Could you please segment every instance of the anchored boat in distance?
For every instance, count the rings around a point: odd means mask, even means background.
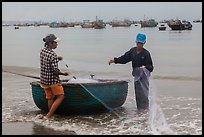
[[[170,20],[172,21],[167,22],[168,26],[173,30],[191,30],[192,29],[192,25],[189,21],[183,20],[184,21],[178,20]]]

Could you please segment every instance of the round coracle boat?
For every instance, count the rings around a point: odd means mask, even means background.
[[[104,79],[81,79],[77,81],[77,79],[73,80],[64,80],[62,81],[62,85],[64,89],[64,99],[58,108],[57,107],[56,113],[61,114],[79,114],[96,113],[109,111],[115,108],[121,107],[124,103],[126,99],[128,90],[128,82],[124,80]],[[38,108],[47,112],[48,110],[48,106],[47,101],[45,97],[44,89],[40,86],[40,82],[39,81],[35,81],[30,83],[32,88],[32,95],[34,102]]]

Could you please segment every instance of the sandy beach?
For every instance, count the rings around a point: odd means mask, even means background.
[[[73,131],[56,131],[50,128],[47,128],[43,126],[35,124],[36,123],[30,122],[11,122],[9,123],[2,123],[2,135],[75,135],[77,134]]]

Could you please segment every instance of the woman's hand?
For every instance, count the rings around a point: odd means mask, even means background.
[[[61,56],[59,56],[57,57],[60,62],[63,58],[62,56]]]
[[[64,76],[68,76],[70,74],[68,72],[64,72],[63,74]]]

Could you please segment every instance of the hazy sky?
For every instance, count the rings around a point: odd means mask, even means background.
[[[2,2],[2,21],[22,21],[26,20],[35,21],[81,21],[89,19],[90,21],[95,20],[96,16],[105,21],[110,21],[114,19],[118,20],[122,20],[126,18],[133,20],[143,20],[145,16],[145,18],[153,18],[158,21],[165,19],[185,19],[191,21],[202,18],[202,2]]]

